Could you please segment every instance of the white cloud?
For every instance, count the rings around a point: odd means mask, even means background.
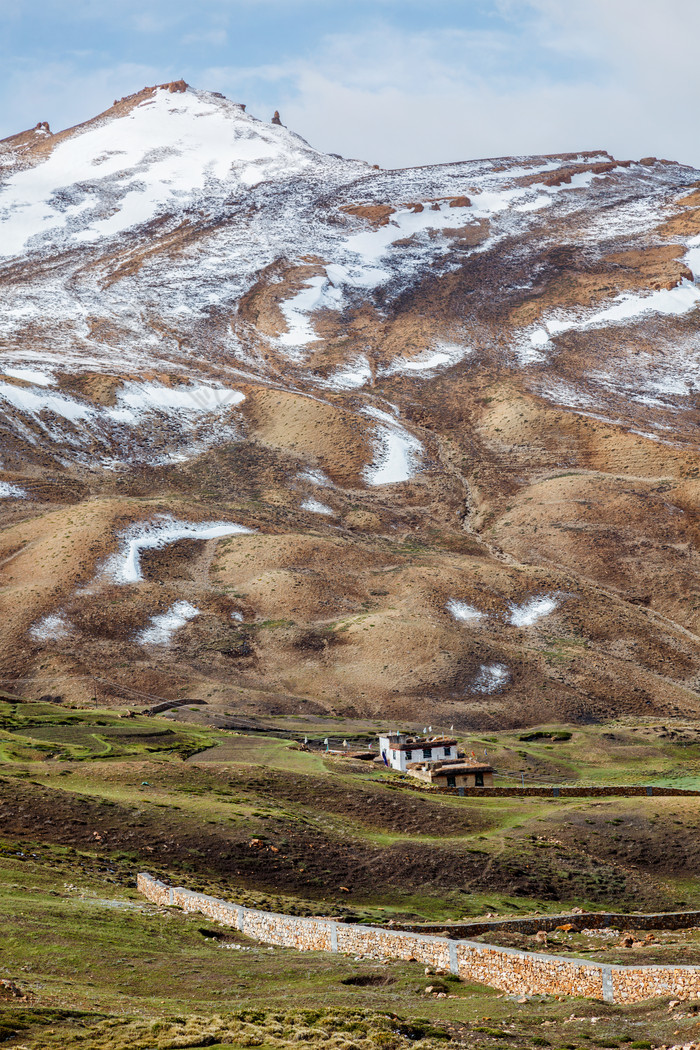
[[[654,154],[700,165],[700,147],[692,133],[692,102],[700,88],[700,67],[695,54],[700,33],[700,6],[673,10],[652,0],[516,0],[499,4],[512,21],[506,29],[405,32],[387,24],[359,34],[325,37],[310,57],[249,69],[218,67],[204,72],[222,90],[233,88],[238,98],[247,93],[251,105],[280,108],[284,121],[318,147],[392,166],[487,156],[606,148],[621,158]]]

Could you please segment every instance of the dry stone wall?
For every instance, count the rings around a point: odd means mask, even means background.
[[[562,925],[571,923],[578,929],[603,929],[614,928],[622,930],[676,930],[700,927],[700,911],[653,913],[638,914],[605,912],[581,912],[476,922],[462,923],[405,923],[402,928],[412,932],[441,934],[453,938],[470,938],[500,931],[534,934],[540,931],[552,932]]]
[[[633,1003],[660,996],[672,996],[680,1000],[700,999],[700,967],[647,966],[643,967],[614,966],[591,961],[522,951],[429,934],[340,923],[330,919],[301,917],[272,913],[249,908],[178,887],[170,887],[145,872],[137,876],[137,889],[157,905],[179,907],[187,912],[196,912],[224,925],[233,927],[250,937],[268,944],[289,947],[302,951],[330,951],[381,959],[397,958],[451,971],[464,980],[481,983],[518,995],[545,994],[585,997],[619,1003]]]

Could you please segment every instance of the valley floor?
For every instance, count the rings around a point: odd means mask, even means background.
[[[236,732],[204,725],[206,714],[186,709],[153,718],[8,700],[0,708],[0,922],[3,928],[0,977],[15,984],[26,1000],[4,988],[0,1026],[12,1046],[86,1048],[283,1045],[292,1042],[397,1046],[443,1038],[474,1047],[660,1045],[687,1043],[700,1032],[693,1004],[671,1009],[664,1001],[630,1009],[583,1001],[517,1000],[490,990],[428,975],[416,964],[388,963],[270,948],[187,915],[160,913],[135,893],[135,872],[146,869],[169,881],[254,906],[300,914],[326,914],[361,922],[452,920],[473,916],[557,912],[576,906],[597,910],[700,908],[698,808],[697,797],[462,799],[417,791],[393,774],[370,764],[297,749],[293,737],[318,745],[328,735],[367,741],[373,726],[356,723],[291,723],[279,718],[273,732]],[[623,721],[594,727],[556,726],[464,739],[465,746],[486,749],[502,774],[528,768],[528,778],[566,776],[569,782],[700,784],[698,725]],[[692,933],[660,936],[642,949],[564,934],[554,935],[550,951],[590,951],[591,957],[620,962],[695,962],[697,937]],[[424,991],[430,983],[445,987],[445,998]],[[517,946],[538,949],[533,936]]]

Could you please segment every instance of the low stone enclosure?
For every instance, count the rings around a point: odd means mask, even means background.
[[[438,935],[342,923],[329,919],[291,916],[252,909],[178,887],[169,886],[146,873],[137,875],[137,889],[157,905],[178,907],[187,912],[196,912],[264,943],[307,951],[337,952],[379,959],[395,958],[449,971],[468,981],[484,984],[517,995],[545,994],[584,997],[618,1003],[633,1003],[657,997],[673,997],[680,1000],[700,999],[700,967],[646,966],[618,966],[580,959],[528,952]],[[637,916],[625,916],[627,921],[639,925]]]
[[[637,914],[606,912],[578,912],[555,915],[543,915],[486,921],[451,923],[414,923],[402,924],[402,930],[421,933],[436,933],[453,938],[468,938],[500,931],[507,931],[525,934],[535,934],[540,931],[552,932],[564,924],[571,923],[579,929],[604,929],[609,928],[643,930],[683,930],[700,926],[700,911]]]
[[[667,797],[700,796],[700,789],[688,789],[647,785],[542,785],[445,788],[435,786],[428,788],[422,784],[411,784],[402,779],[399,783],[383,785],[393,789],[410,790],[468,797],[490,798],[495,797],[582,797]]]

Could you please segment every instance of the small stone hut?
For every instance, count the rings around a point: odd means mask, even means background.
[[[411,763],[407,765],[406,772],[410,775],[433,786],[443,788],[454,788],[493,787],[493,767],[484,763],[471,762],[461,759],[456,761],[447,759],[447,760],[428,763]]]

